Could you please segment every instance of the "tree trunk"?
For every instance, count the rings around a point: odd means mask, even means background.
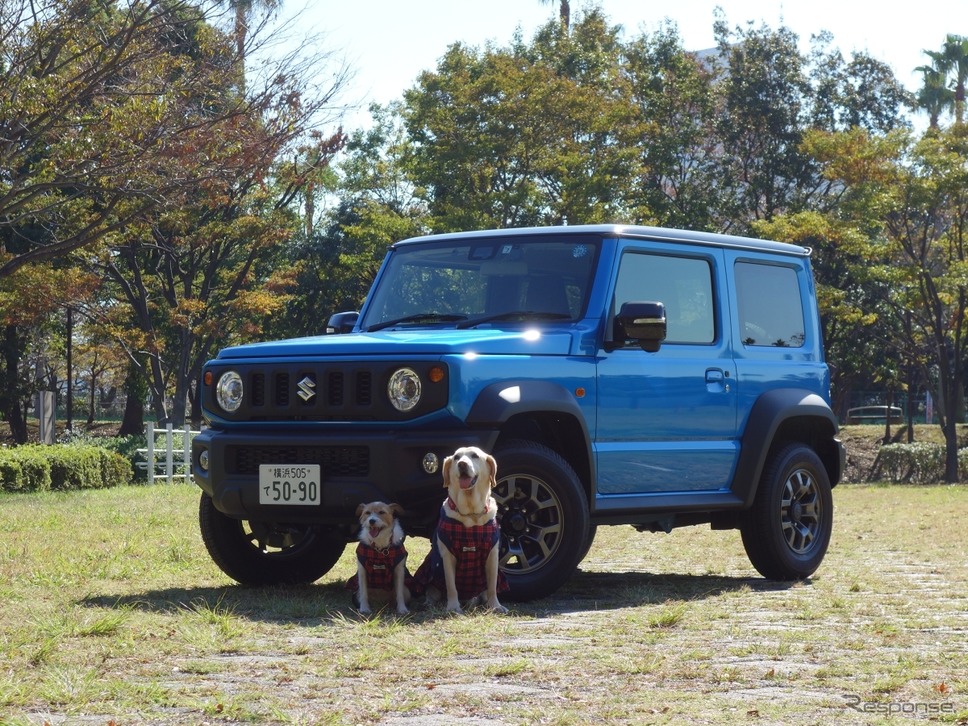
[[[17,326],[9,325],[4,329],[3,348],[4,365],[3,376],[3,386],[0,392],[0,408],[8,421],[12,437],[17,444],[27,443],[28,437],[27,423],[21,405],[21,391],[19,371],[19,364],[22,352],[22,344]]]
[[[144,417],[144,401],[147,391],[142,370],[136,363],[130,361],[124,387],[126,395],[126,402],[121,425],[118,436],[143,435],[145,426]]]
[[[939,368],[940,376],[939,387],[944,395],[939,407],[943,414],[941,421],[945,442],[945,475],[944,482],[949,483],[957,483],[959,479],[958,472],[958,436],[957,431],[959,400],[959,390],[962,386],[962,377],[957,362],[952,364],[948,355],[941,355],[939,361]],[[943,354],[948,352],[942,347]]]
[[[96,388],[95,384],[96,378],[93,374],[93,368],[91,380],[87,422],[88,426],[93,425],[95,420],[96,406]]]
[[[893,403],[893,388],[888,387],[886,401],[887,409],[885,419],[885,429],[883,439],[883,444],[885,445],[890,444],[892,439],[891,428],[891,410]]]

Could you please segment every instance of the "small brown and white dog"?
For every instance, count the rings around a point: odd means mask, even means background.
[[[407,605],[411,598],[409,582],[412,578],[407,570],[407,552],[404,545],[405,536],[398,517],[403,511],[400,505],[377,501],[359,504],[356,514],[360,523],[359,542],[357,549],[357,574],[346,583],[347,589],[354,590],[354,601],[361,613],[371,614],[371,600],[382,605],[394,601],[397,613],[403,615],[409,612]]]
[[[429,600],[446,593],[447,611],[462,613],[461,601],[473,605],[484,604],[492,611],[506,613],[507,609],[499,602],[498,593],[508,590],[507,581],[499,567],[500,549],[500,529],[497,517],[497,504],[491,493],[497,482],[497,464],[494,458],[477,447],[461,447],[443,461],[443,484],[448,493],[432,538],[431,550],[414,576],[418,584],[425,587]]]

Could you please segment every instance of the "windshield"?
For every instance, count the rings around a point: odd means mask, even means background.
[[[363,331],[393,327],[434,326],[466,327],[493,322],[574,321],[583,315],[591,286],[599,244],[598,238],[582,235],[556,236],[473,238],[415,245],[403,245],[395,249],[375,290],[360,326]]]

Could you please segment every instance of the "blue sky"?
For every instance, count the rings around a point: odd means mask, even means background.
[[[366,107],[372,100],[384,104],[401,96],[422,70],[432,69],[450,44],[457,41],[479,47],[488,41],[505,46],[519,27],[527,41],[538,27],[557,15],[557,4],[545,5],[538,0],[400,0],[393,2],[386,0],[283,0],[282,18],[298,14],[298,33],[318,34],[327,49],[344,58],[356,75],[344,91],[343,102],[361,109],[347,118],[348,126],[365,125]],[[687,49],[698,50],[713,46],[714,7],[722,7],[730,26],[764,22],[774,28],[785,25],[798,34],[805,48],[811,35],[828,29],[846,58],[854,50],[862,50],[890,64],[903,84],[915,91],[919,77],[912,69],[928,61],[922,50],[940,48],[947,33],[968,35],[968,4],[965,0],[929,1],[901,5],[892,3],[851,0],[800,0],[774,4],[760,0],[676,0],[667,4],[652,0],[597,0],[611,22],[623,26],[627,37],[658,29],[666,18],[676,24]],[[590,4],[584,0],[572,0],[572,17]]]

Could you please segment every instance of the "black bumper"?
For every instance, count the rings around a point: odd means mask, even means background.
[[[233,432],[209,429],[194,437],[192,448],[193,473],[196,484],[211,497],[216,508],[230,517],[245,520],[319,524],[329,526],[352,525],[355,521],[355,510],[360,503],[378,500],[402,504],[407,513],[405,519],[411,528],[430,530],[444,496],[442,472],[425,472],[422,460],[428,453],[436,454],[439,463],[460,446],[475,445],[490,451],[497,437],[497,430],[393,432],[368,432],[354,436],[286,431]],[[259,504],[258,473],[260,464],[319,464],[321,468],[321,504],[304,506]],[[208,470],[202,469],[199,462],[202,451],[208,451]]]

